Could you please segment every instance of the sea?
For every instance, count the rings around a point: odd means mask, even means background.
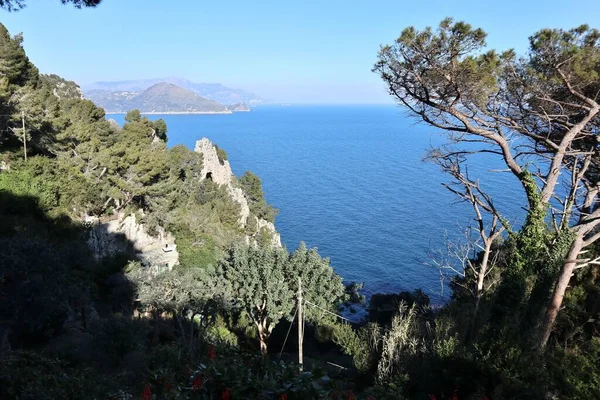
[[[224,115],[148,115],[150,119],[163,118],[168,125],[168,146],[183,144],[193,150],[196,140],[206,137],[226,150],[234,173],[240,177],[247,169],[261,177],[267,201],[279,210],[276,226],[286,247],[291,251],[303,240],[309,247],[317,247],[322,256],[329,257],[335,270],[347,282],[362,282],[366,295],[422,289],[436,305],[448,301],[451,292],[448,285],[452,271],[441,272],[439,265],[461,266],[448,253],[448,244],[460,242],[467,227],[475,223],[473,210],[469,204],[460,201],[441,184],[452,181],[449,176],[441,172],[438,166],[423,160],[429,149],[448,142],[444,132],[419,122],[396,105],[294,105],[290,106],[260,106],[251,111]],[[516,226],[522,222],[526,201],[515,180],[505,169],[497,156],[487,154],[470,157],[467,170],[472,178],[479,178],[481,186],[492,195],[496,207]],[[122,125],[124,115],[107,115]]]

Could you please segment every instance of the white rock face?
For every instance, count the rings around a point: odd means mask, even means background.
[[[135,214],[129,216],[119,215],[114,219],[107,221],[101,221],[94,217],[86,217],[85,222],[91,225],[88,241],[88,245],[92,251],[94,256],[97,260],[133,250],[139,260],[153,266],[167,267],[170,271],[178,262],[179,257],[173,236],[160,227],[157,230],[157,236],[150,235],[143,224],[137,223]]]
[[[273,223],[260,218],[257,219],[258,223],[258,228],[259,230],[263,228],[267,229],[273,233],[273,237],[272,241],[275,246],[282,247],[280,235],[277,231]]]
[[[222,164],[219,160],[215,146],[207,138],[203,138],[196,142],[194,151],[203,154],[203,165],[202,176],[205,178],[210,177],[216,183],[220,185],[231,185],[233,174],[228,160],[224,160]]]
[[[247,200],[241,188],[234,186],[235,177],[231,169],[229,161],[225,159],[222,164],[218,158],[217,150],[210,140],[206,138],[203,138],[195,143],[195,152],[203,154],[203,160],[202,179],[212,179],[212,181],[220,185],[225,185],[233,200],[237,202],[241,208],[239,222],[242,227],[246,226],[247,221],[250,211]],[[274,224],[258,217],[258,228],[265,228],[272,232],[273,240],[273,245],[281,246],[280,234],[276,230]]]

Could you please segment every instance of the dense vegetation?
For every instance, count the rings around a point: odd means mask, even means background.
[[[2,368],[0,372],[0,398],[91,398],[127,397],[127,393],[141,393],[153,377],[145,372],[149,367],[170,375],[175,364],[181,374],[185,373],[177,358],[183,356],[188,366],[196,365],[209,342],[230,352],[262,348],[266,352],[268,338],[279,321],[293,318],[297,277],[302,277],[314,303],[331,312],[347,297],[341,280],[318,254],[302,245],[291,255],[285,249],[269,247],[269,240],[240,225],[240,206],[225,188],[201,176],[203,156],[180,145],[167,149],[167,127],[163,120],[151,121],[136,110],[127,113],[123,127],[105,119],[105,111],[82,97],[78,86],[53,75],[40,75],[24,53],[21,36],[12,37],[0,24],[1,101],[0,172],[0,240],[3,250],[0,266]],[[117,219],[133,213],[151,234],[167,230],[175,235],[181,263],[170,271],[137,262],[133,249],[99,259],[88,245],[93,223]],[[255,177],[249,186],[244,178],[237,185],[246,190],[252,211],[273,221],[274,210],[266,204],[259,179]],[[221,163],[228,159],[224,150],[216,148]],[[279,260],[267,274],[268,259]],[[247,345],[237,346],[241,337],[248,337]],[[26,381],[40,375],[36,385]],[[257,288],[276,288],[276,295],[267,290]]]
[[[448,305],[433,308],[422,292],[372,297],[368,316],[362,324],[347,323],[336,314],[360,298],[357,286],[345,287],[325,258],[302,244],[292,253],[259,239],[240,224],[240,207],[223,186],[201,176],[203,157],[181,146],[167,148],[167,125],[130,110],[122,127],[105,119],[104,111],[82,97],[77,86],[54,75],[40,75],[24,53],[21,36],[13,37],[0,25],[0,266],[0,397],[20,399],[88,398],[197,399],[414,398],[433,399],[600,398],[600,302],[598,258],[598,136],[600,121],[600,33],[585,26],[571,31],[546,30],[532,36],[529,56],[519,59],[512,53],[481,52],[486,34],[465,24],[444,20],[438,31],[406,29],[393,45],[382,47],[375,69],[389,86],[391,94],[423,121],[449,131],[450,144],[433,150],[429,157],[454,179],[446,187],[473,206],[477,221],[466,243],[447,246],[460,263],[439,261],[440,269],[453,271],[453,296]],[[151,232],[172,231],[180,253],[180,264],[169,271],[140,263],[132,250],[97,259],[89,247],[90,221],[109,220],[133,213]],[[466,174],[469,154],[482,152],[500,155],[528,195],[527,220],[520,229],[513,228],[475,179]],[[276,212],[266,204],[260,179],[249,171],[237,181],[254,216],[272,221]],[[300,373],[290,358],[298,343],[292,332],[297,328],[299,281],[304,299],[306,372]],[[567,191],[555,189],[562,171]],[[220,161],[225,163],[227,153],[217,148]]]

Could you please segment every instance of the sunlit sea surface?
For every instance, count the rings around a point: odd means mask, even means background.
[[[366,294],[422,288],[436,304],[449,299],[448,279],[441,283],[439,270],[433,266],[431,253],[444,248],[445,236],[454,239],[459,237],[466,226],[473,223],[473,212],[468,204],[457,202],[457,198],[440,185],[450,179],[435,165],[421,161],[429,148],[445,141],[441,132],[411,119],[397,106],[295,106],[285,107],[263,106],[249,112],[230,115],[150,115],[151,119],[163,118],[168,124],[168,146],[183,144],[193,149],[196,140],[206,137],[226,150],[234,173],[239,176],[249,169],[261,178],[268,202],[280,210],[275,222],[285,245],[292,251],[303,240],[310,246],[317,246],[321,255],[329,257],[335,269],[346,281],[364,282]],[[517,225],[523,216],[524,197],[509,174],[491,171],[502,168],[502,163],[491,156],[480,156],[470,161],[469,174],[481,177],[481,185],[493,195],[497,207]],[[124,115],[108,115],[122,124]]]

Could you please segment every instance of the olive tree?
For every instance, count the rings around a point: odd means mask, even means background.
[[[308,249],[303,242],[291,256],[286,249],[269,246],[264,247],[241,245],[234,246],[221,264],[221,276],[231,287],[231,293],[239,308],[257,328],[262,355],[267,355],[269,337],[278,322],[283,318],[290,320],[294,313],[298,291],[298,278],[301,278],[303,295],[306,301],[305,314],[306,319],[312,322],[317,322],[326,318],[331,318],[331,315],[346,298],[345,289],[340,276],[335,273],[328,260],[321,257],[315,249]]]
[[[266,356],[268,349],[268,339],[274,328],[281,318],[288,317],[293,309],[295,295],[285,275],[285,267],[288,257],[287,251],[280,248],[238,245],[230,249],[228,256],[221,264],[221,274],[225,281],[230,283],[233,295],[241,312],[248,317],[249,321],[256,326],[260,344],[261,353]]]

